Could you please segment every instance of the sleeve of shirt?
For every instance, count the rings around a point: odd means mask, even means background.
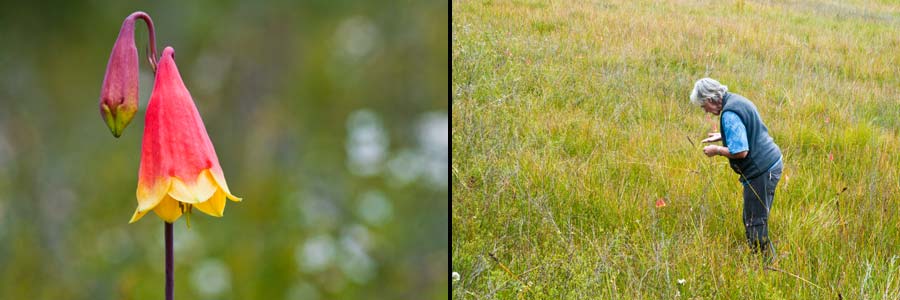
[[[734,112],[727,111],[722,114],[723,128],[723,133],[727,141],[727,145],[725,145],[729,150],[730,154],[734,154],[749,150],[749,145],[745,126],[740,119]]]

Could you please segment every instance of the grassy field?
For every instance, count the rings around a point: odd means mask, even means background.
[[[452,299],[670,299],[675,298],[790,299],[900,299],[900,143],[900,3],[888,1],[582,1],[484,0],[452,2],[452,269],[462,278],[452,283]],[[723,157],[705,158],[698,142],[716,127],[718,117],[706,115],[701,108],[689,104],[688,96],[695,81],[709,75],[755,102],[784,155],[785,167],[770,217],[770,232],[779,253],[775,267],[782,271],[763,270],[759,259],[748,253],[741,218],[740,184]],[[657,208],[659,198],[668,205]]]

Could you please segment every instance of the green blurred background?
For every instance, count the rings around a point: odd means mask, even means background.
[[[135,194],[145,110],[153,78],[144,53],[148,46],[146,28],[139,20],[136,35],[142,66],[140,112],[120,139],[114,139],[97,111],[99,92],[109,53],[124,18],[135,10],[147,11],[156,23],[158,51],[171,44],[177,51],[176,62],[205,122],[232,192],[245,199],[240,203],[228,202],[223,219],[195,212],[188,229],[182,217],[175,225],[175,296],[180,299],[446,299],[448,283],[448,45],[449,3],[437,1],[135,1],[24,1],[3,4],[0,18],[0,299],[162,299],[164,282],[163,221],[151,214],[134,224],[127,224],[136,206]]]

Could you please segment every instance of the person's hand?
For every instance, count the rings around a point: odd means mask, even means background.
[[[721,146],[713,145],[708,145],[703,148],[703,151],[706,156],[711,157],[715,156],[720,153],[719,151],[719,147]]]
[[[717,142],[721,140],[722,138],[720,133],[716,132],[714,133],[709,133],[707,138],[701,141],[701,143],[706,143]]]

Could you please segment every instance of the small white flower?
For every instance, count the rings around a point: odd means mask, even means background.
[[[452,272],[452,281],[455,282],[460,280],[461,278],[460,274],[456,272]]]
[[[684,285],[686,282],[686,280],[684,279],[678,279],[677,282],[679,285]]]

